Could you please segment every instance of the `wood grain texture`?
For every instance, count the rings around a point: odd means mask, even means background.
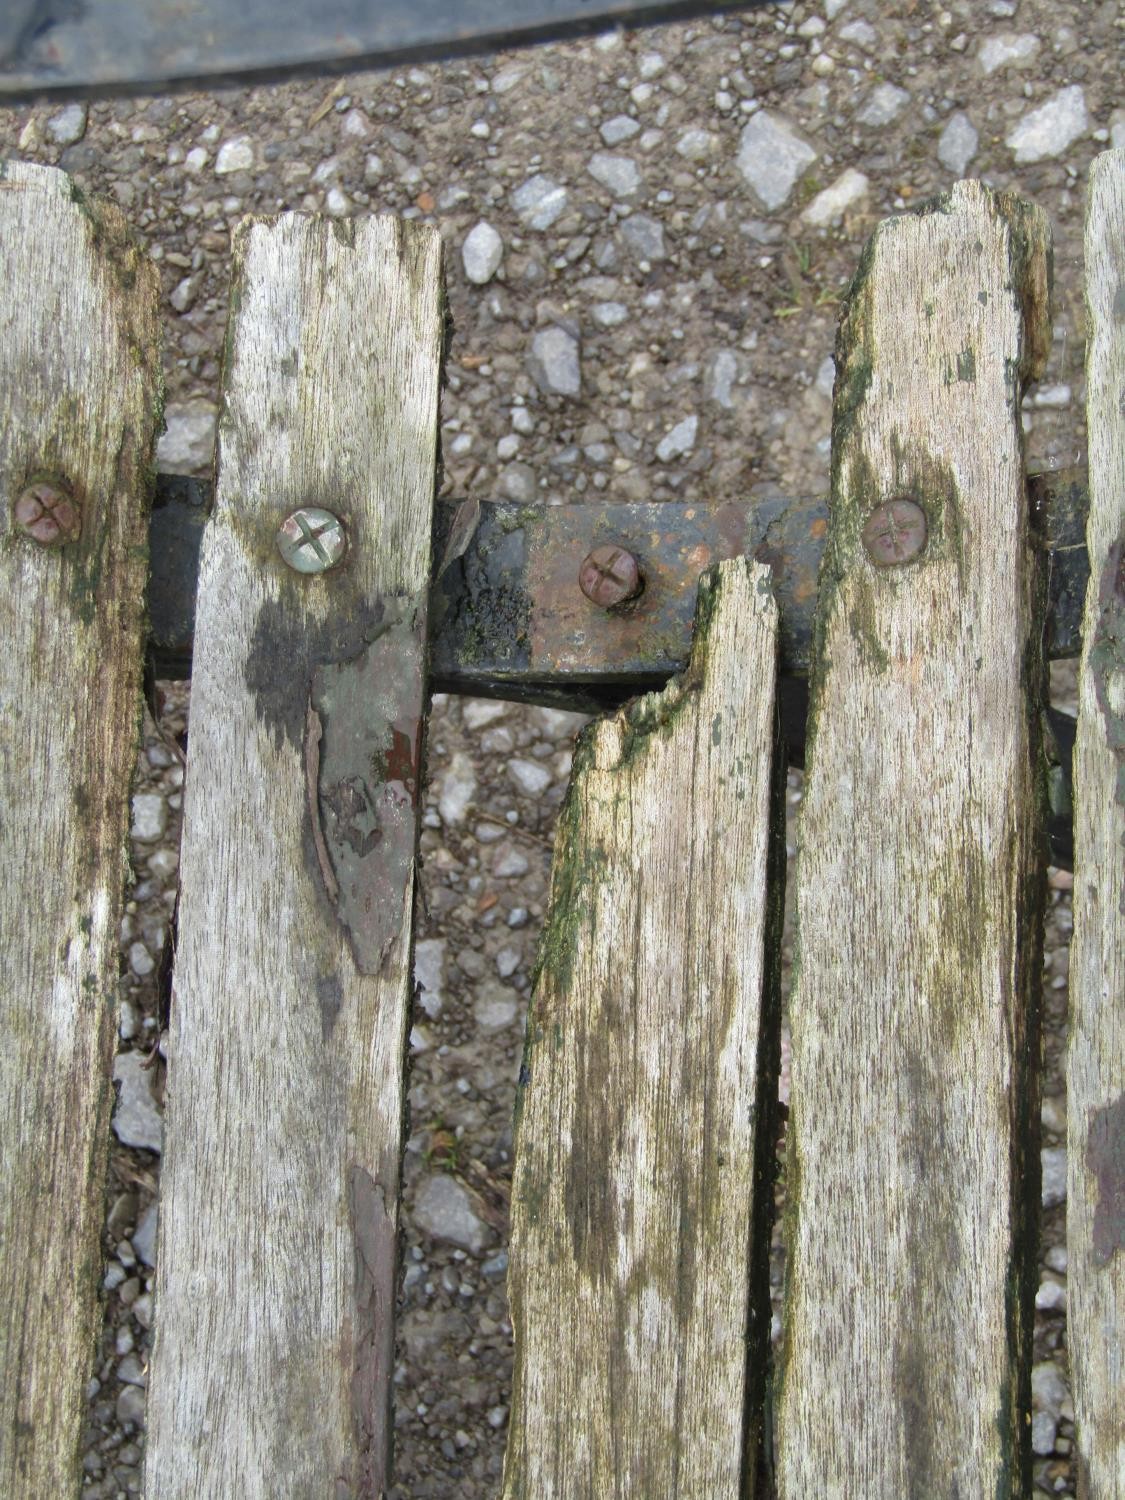
[[[354,710],[362,698],[391,701],[417,727],[424,706],[421,658],[412,645],[424,631],[436,462],[438,385],[444,327],[439,238],[433,230],[381,218],[339,223],[291,215],[246,224],[237,232],[214,513],[201,562],[182,857],[180,939],[174,986],[146,1495],[156,1497],[379,1496],[386,1482],[406,1029],[409,1008],[413,857],[385,887],[392,937],[385,957],[360,962],[328,878],[321,768],[345,749],[370,765],[351,790],[382,805],[393,790],[377,769],[388,748]],[[325,505],[344,518],[350,539],[346,563],[325,575],[301,576],[284,566],[274,543],[279,522],[296,506]],[[416,763],[398,785],[416,834]],[[331,682],[333,708],[317,698]]]
[[[1081,1496],[1086,1500],[1125,1500],[1125,149],[1099,156],[1091,170],[1085,251],[1089,336],[1087,346],[1087,409],[1090,503],[1087,537],[1091,580],[1086,600],[1074,769],[1075,805],[1074,931],[1070,968],[1070,1019],[1068,1061],[1068,1322]]]
[[[138,741],[149,474],[160,398],[156,276],[115,208],[82,200],[63,173],[36,166],[0,162],[0,381],[6,412],[0,428],[0,638],[0,869],[0,1330],[0,1494],[34,1500],[78,1494],[80,1424],[98,1317],[97,1290],[117,1002],[119,925],[127,860],[128,796]],[[11,507],[36,473],[65,480],[84,514],[78,539],[45,550],[16,530]]]
[[[504,1500],[601,1500],[663,1496],[717,1500],[753,1492],[769,1326],[768,1251],[778,1030],[775,977],[764,955],[776,955],[783,874],[775,733],[777,614],[765,567],[739,558],[704,576],[692,660],[685,676],[585,731],[557,838],[550,907],[530,1016],[519,1103],[509,1284],[516,1351]]]
[[[807,777],[799,834],[788,1171],[786,1337],[779,1419],[779,1490],[786,1500],[1023,1495],[1028,1487],[1028,1364],[1035,1272],[1033,1218],[1038,1199],[1036,1025],[1041,937],[1040,770],[1032,704],[1039,687],[1036,572],[1030,556],[1018,413],[1022,378],[1039,371],[1049,341],[1047,229],[1037,209],[965,182],[919,214],[883,223],[870,241],[848,296],[837,344],[830,535],[821,576]],[[928,543],[915,561],[879,569],[868,559],[860,532],[875,505],[899,494],[913,495],[928,516]]]

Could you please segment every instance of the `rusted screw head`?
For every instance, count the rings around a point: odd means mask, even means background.
[[[290,514],[279,528],[276,539],[279,551],[287,564],[297,572],[308,574],[322,573],[332,568],[342,560],[347,548],[347,537],[343,522],[333,512],[317,507],[303,507]]]
[[[869,557],[877,566],[886,567],[908,562],[920,554],[927,539],[927,525],[925,513],[917,502],[906,496],[901,496],[874,507],[863,528],[862,540]]]
[[[26,486],[17,498],[13,511],[14,524],[28,537],[45,547],[60,546],[77,538],[81,529],[81,509],[67,488],[59,481],[44,479],[34,479]]]
[[[594,548],[584,559],[579,570],[579,584],[586,597],[601,607],[607,609],[633,598],[642,590],[643,582],[637,560],[632,553],[614,544],[606,544]]]

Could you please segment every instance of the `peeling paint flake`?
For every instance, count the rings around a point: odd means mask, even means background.
[[[404,903],[412,881],[416,844],[423,690],[425,610],[423,600],[410,598],[388,601],[379,635],[354,657],[318,667],[313,676],[308,723],[306,771],[314,776],[313,752],[317,752],[315,798],[310,788],[310,807],[319,856],[322,842],[336,890],[325,880],[361,973],[377,974],[400,930]],[[311,733],[314,717],[320,728],[319,739]]]

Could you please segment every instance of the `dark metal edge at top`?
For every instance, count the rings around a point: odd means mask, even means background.
[[[777,0],[573,0],[240,0],[46,0],[4,0],[0,15],[0,99],[113,95],[205,86],[212,88],[278,81],[296,75],[326,75],[453,57],[586,34],[615,25],[631,27],[761,7]]]

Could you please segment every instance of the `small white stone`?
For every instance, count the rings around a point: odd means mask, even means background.
[[[1060,383],[1041,387],[1035,391],[1031,401],[1037,407],[1056,409],[1066,409],[1071,405],[1072,397],[1071,387],[1064,383]]]
[[[492,870],[493,875],[498,878],[511,878],[525,875],[530,867],[527,857],[519,851],[508,845],[498,849]]]
[[[163,472],[189,474],[208,466],[212,460],[214,449],[217,408],[211,401],[201,398],[181,403],[170,403],[164,410],[166,429],[157,442],[157,464]]]
[[[47,134],[55,143],[66,146],[80,141],[86,132],[88,115],[87,106],[83,103],[76,102],[66,105],[47,120]]]
[[[167,826],[167,806],[164,798],[158,793],[137,793],[132,800],[132,824],[129,837],[141,842],[157,842],[163,835]]]
[[[529,369],[538,386],[546,393],[577,397],[581,389],[580,349],[577,339],[567,330],[558,326],[550,326],[534,334],[529,357]]]
[[[541,231],[550,228],[565,212],[568,201],[567,189],[540,173],[528,180],[511,194],[512,205],[522,222],[531,229]]]
[[[602,328],[609,328],[618,326],[626,321],[629,316],[628,307],[618,302],[596,303],[592,309],[592,318],[596,325]]]
[[[352,108],[344,114],[341,123],[341,131],[344,136],[357,140],[364,140],[370,135],[370,126],[367,115],[359,108]]]
[[[734,404],[732,390],[738,375],[738,357],[734,350],[721,349],[713,356],[708,373],[707,394],[709,399],[725,409],[732,409]]]
[[[550,769],[538,762],[517,758],[508,762],[506,769],[509,776],[521,792],[530,797],[540,797],[551,784],[553,778]]]
[[[891,123],[901,112],[910,101],[910,95],[906,90],[888,82],[884,82],[877,85],[868,96],[864,104],[855,117],[858,123],[872,127],[878,127]]]
[[[798,26],[797,33],[800,37],[807,39],[821,36],[826,29],[826,22],[821,16],[813,15],[807,19]]]
[[[876,28],[864,19],[858,19],[847,23],[840,27],[837,34],[842,41],[856,45],[865,51],[872,52],[877,49],[879,37]]]
[[[152,1268],[156,1267],[156,1249],[158,1222],[158,1204],[154,1202],[145,1211],[130,1238],[136,1255],[144,1265]]]
[[[461,712],[463,725],[473,733],[503,719],[508,714],[509,706],[506,702],[482,699],[466,699],[462,705]]]
[[[690,161],[699,162],[707,159],[716,153],[720,144],[718,136],[713,132],[696,128],[692,128],[683,132],[677,142],[675,148],[678,154]]]
[[[512,459],[518,454],[521,445],[519,436],[514,434],[506,434],[498,440],[496,448],[498,458],[502,461],[506,462]]]
[[[767,110],[759,110],[743,128],[737,164],[745,180],[767,209],[777,209],[785,203],[802,173],[817,159],[817,152],[802,139],[784,117]]]
[[[464,752],[459,751],[454,753],[439,785],[439,810],[443,823],[447,826],[459,825],[464,822],[469,807],[472,803],[477,787],[476,776],[472,761]]]
[[[1066,1304],[1066,1290],[1064,1286],[1054,1280],[1046,1279],[1039,1285],[1034,1304],[1039,1311],[1056,1311],[1065,1310]]]
[[[631,116],[620,114],[604,122],[599,128],[599,133],[607,146],[616,146],[638,134],[640,126]]]
[[[1005,33],[984,40],[978,53],[978,62],[985,75],[989,75],[1002,68],[1009,67],[1025,67],[1030,65],[1038,52],[1040,44],[1038,37],[1030,33],[1019,34]]]
[[[848,4],[848,0],[824,0],[824,8],[826,17],[829,22],[833,21],[836,17]]]
[[[467,279],[477,285],[483,285],[490,281],[499,268],[503,257],[504,249],[502,237],[494,227],[485,221],[479,221],[467,235],[462,247],[462,259]]]
[[[248,171],[254,166],[254,152],[253,143],[249,135],[232,138],[224,142],[219,149],[214,168],[216,175],[226,175],[241,171]]]
[[[640,78],[646,81],[659,76],[665,71],[666,61],[662,54],[654,51],[643,54],[639,60],[638,71]]]
[[[976,153],[979,141],[978,132],[964,112],[958,110],[950,117],[939,139],[937,152],[940,163],[957,177],[961,177]]]
[[[149,870],[155,877],[163,881],[168,879],[177,870],[179,862],[178,850],[165,848],[158,850],[150,856],[146,863]]]
[[[487,1241],[487,1230],[475,1211],[468,1193],[454,1178],[443,1173],[437,1173],[423,1180],[415,1194],[413,1218],[418,1227],[434,1238],[461,1246],[476,1255]]]
[[[835,375],[835,362],[833,356],[827,356],[818,368],[815,383],[816,388],[825,398],[832,399]]]
[[[847,168],[830,186],[821,192],[808,204],[802,216],[803,220],[816,228],[839,224],[847,211],[865,199],[869,190],[869,180],[865,174],[853,168]]]
[[[113,1130],[124,1145],[160,1152],[162,1123],[151,1089],[151,1073],[145,1070],[142,1053],[131,1051],[117,1056],[114,1062],[113,1079],[119,1086],[118,1097],[113,1119]]]
[[[1007,135],[1006,144],[1012,150],[1016,162],[1023,164],[1057,157],[1087,131],[1088,119],[1083,89],[1079,84],[1060,90],[1042,105],[1028,113]]]
[[[1042,1188],[1042,1205],[1047,1208],[1056,1206],[1066,1201],[1067,1191],[1067,1153],[1064,1147],[1053,1148],[1049,1147],[1041,1150]]]
[[[325,207],[328,214],[333,217],[338,218],[346,217],[352,210],[352,204],[347,194],[337,186],[332,186],[325,196]]]
[[[617,198],[628,198],[637,192],[643,183],[636,161],[626,156],[598,151],[592,156],[586,166],[590,175]]]
[[[669,431],[656,447],[656,458],[663,463],[668,463],[676,458],[685,456],[693,450],[698,430],[698,417],[692,414],[679,422]]]
[[[518,996],[516,991],[495,981],[489,981],[481,986],[480,997],[473,1006],[474,1017],[484,1031],[498,1031],[512,1024],[518,1013]]]
[[[482,119],[474,122],[470,128],[470,134],[477,139],[489,139],[491,135],[491,129],[488,123]]]
[[[151,974],[156,966],[154,960],[143,943],[138,940],[130,945],[128,956],[131,970],[139,978],[144,978]]]
[[[201,172],[209,160],[209,154],[205,148],[197,146],[189,150],[184,160],[184,170],[194,174]]]

